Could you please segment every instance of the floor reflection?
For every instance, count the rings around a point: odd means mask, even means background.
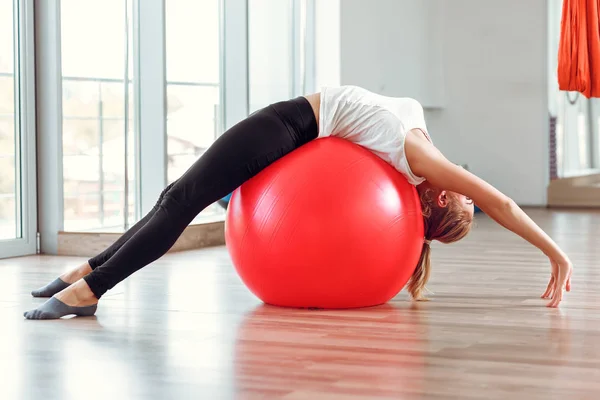
[[[322,399],[501,399],[600,398],[600,336],[598,247],[590,240],[599,236],[600,214],[589,214],[590,224],[575,215],[552,221],[555,212],[533,211],[562,246],[572,247],[575,265],[574,285],[560,309],[548,309],[539,297],[548,280],[548,264],[544,256],[485,219],[477,222],[480,233],[456,245],[436,247],[431,302],[413,303],[404,292],[385,306],[361,309],[331,311],[290,309],[261,305],[238,278],[224,248],[172,254],[144,269],[105,296],[96,318],[77,318],[66,321],[26,321],[21,314],[46,300],[31,298],[29,292],[57,276],[65,268],[82,260],[63,257],[34,256],[0,261],[0,400],[57,399],[63,400],[88,399],[247,399],[251,398]],[[494,246],[484,234],[492,235]]]
[[[255,392],[274,395],[290,393],[292,389],[296,395],[307,395],[324,391],[341,394],[397,395],[422,392],[424,363],[423,351],[427,344],[427,334],[418,311],[403,302],[402,307],[390,304],[365,309],[324,311],[289,309],[262,305],[247,314],[238,329],[235,350],[234,366],[237,392],[241,396]]]

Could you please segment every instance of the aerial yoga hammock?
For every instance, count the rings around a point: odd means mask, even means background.
[[[599,6],[600,0],[563,0],[560,37],[558,55],[558,81],[560,90],[581,92],[586,98],[600,97],[600,51]]]

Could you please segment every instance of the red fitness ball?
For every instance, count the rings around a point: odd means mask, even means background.
[[[226,244],[237,272],[248,289],[265,303],[280,306],[308,308],[352,308],[378,305],[388,302],[406,285],[418,262],[423,242],[424,229],[420,202],[416,189],[392,166],[365,148],[342,139],[329,137],[311,141],[273,163],[234,191],[228,207],[225,228]]]

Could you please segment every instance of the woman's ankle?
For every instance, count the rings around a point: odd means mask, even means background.
[[[85,281],[86,280],[81,279],[64,290],[56,294],[54,297],[64,303],[70,306],[75,306],[80,307],[93,305],[98,303],[98,300]]]
[[[91,272],[92,272],[91,266],[87,262],[69,271],[64,274],[60,276],[60,279],[67,283],[73,284]]]

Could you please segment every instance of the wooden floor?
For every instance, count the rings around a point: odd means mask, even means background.
[[[320,311],[281,309],[262,305],[240,282],[223,247],[167,255],[114,289],[102,300],[96,318],[50,321],[25,321],[21,312],[42,302],[30,297],[28,291],[54,278],[60,272],[80,262],[81,258],[39,256],[0,260],[0,400],[178,399],[531,399],[600,399],[600,276],[599,261],[600,213],[534,210],[529,212],[570,255],[575,264],[573,289],[560,309],[548,309],[540,298],[549,277],[549,266],[543,254],[482,216],[473,234],[461,243],[447,246],[435,244],[431,302],[412,304],[404,292],[386,306],[358,310]]]

